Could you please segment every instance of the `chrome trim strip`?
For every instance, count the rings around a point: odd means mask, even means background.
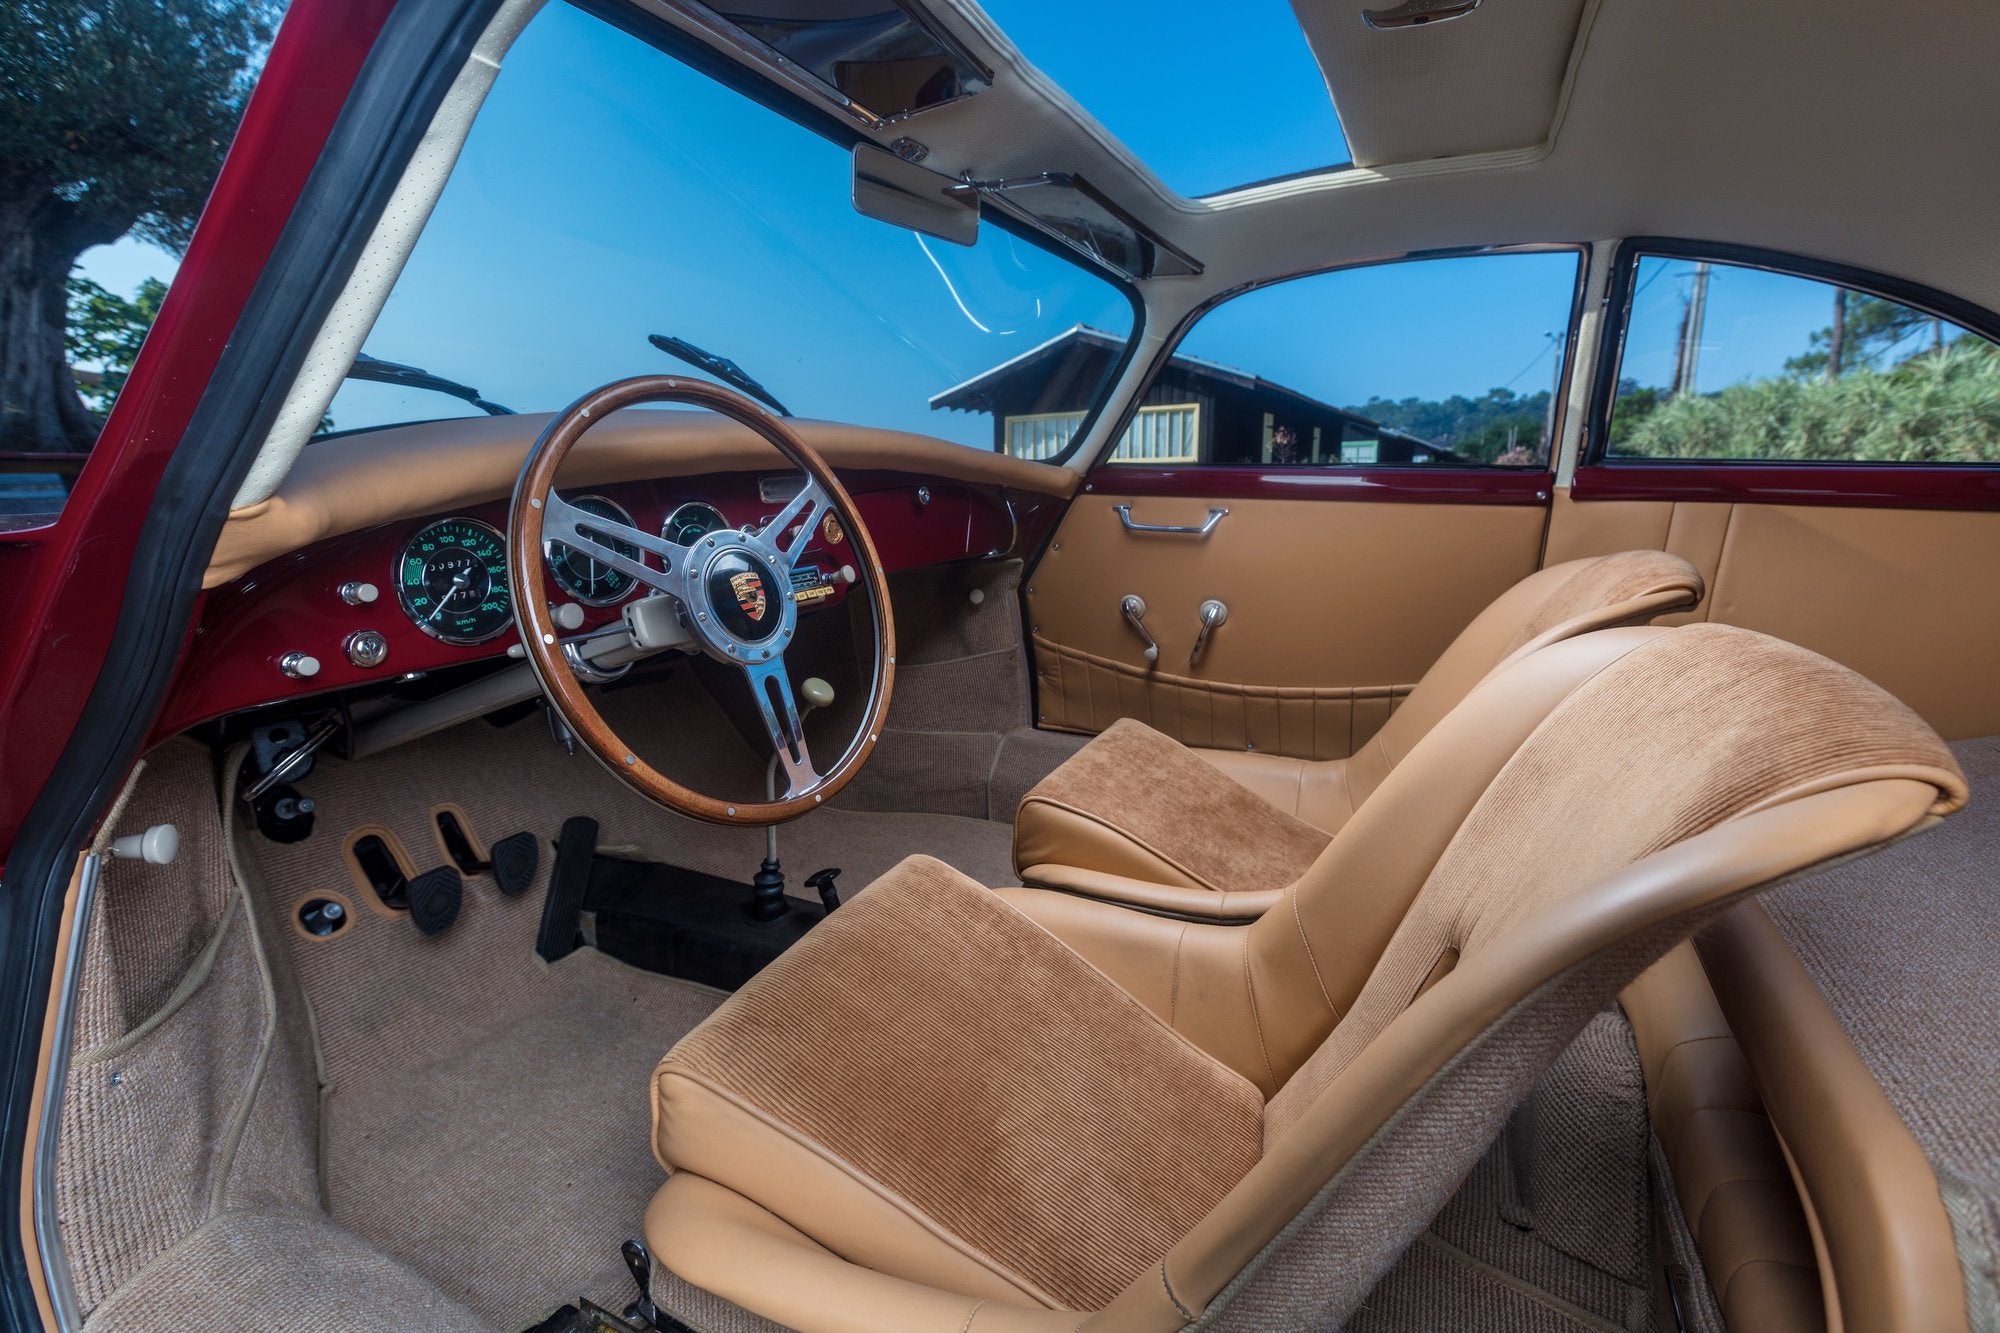
[[[58,1329],[65,1333],[82,1325],[74,1283],[61,1237],[55,1197],[56,1156],[85,947],[98,884],[101,858],[94,854],[85,859],[78,884],[76,905],[65,955],[63,987],[57,1001],[48,1075],[42,1100],[32,1183],[35,1240]]]

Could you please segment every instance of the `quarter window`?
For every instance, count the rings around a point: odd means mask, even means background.
[[[1628,314],[1605,448],[1610,460],[1710,460],[1966,464],[2000,462],[2000,347],[1937,315],[1880,296],[1798,275],[1702,259],[1646,255],[1632,269]]]

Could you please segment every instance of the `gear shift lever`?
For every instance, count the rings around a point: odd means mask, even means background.
[[[763,922],[778,920],[788,914],[790,908],[785,902],[784,879],[779,860],[777,824],[767,827],[767,855],[752,880],[752,895],[747,910],[753,920]],[[820,677],[809,677],[800,685],[801,706],[799,712],[801,730],[807,716],[816,709],[830,705],[836,696],[833,687]],[[776,801],[776,776],[779,757],[775,750],[767,765],[766,782],[767,800]]]

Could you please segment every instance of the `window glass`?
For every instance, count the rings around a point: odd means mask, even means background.
[[[1893,301],[1806,277],[1705,260],[1644,255],[1637,262],[1609,429],[1610,458],[1969,463],[2000,462],[2000,348],[1955,324]]]
[[[731,362],[781,405],[798,416],[910,431],[981,449],[1001,447],[1007,413],[1037,416],[1037,458],[1058,452],[1102,395],[1135,323],[1130,299],[1105,276],[987,221],[972,248],[924,237],[854,211],[850,151],[578,9],[551,5],[532,22],[509,53],[444,192],[369,337],[353,375],[334,398],[321,435],[452,416],[557,410],[598,384],[641,373],[705,374],[660,348],[660,339]]]
[[[0,229],[0,385],[0,528],[35,527],[60,509],[126,380],[223,159],[283,6],[273,0],[180,1],[103,7],[19,2],[0,9],[0,178],[6,181]]]
[[[1257,289],[1214,309],[1196,324],[1158,374],[1109,461],[1129,464],[1256,466],[1486,465],[1545,468],[1555,389],[1575,296],[1580,256],[1573,250],[1410,261],[1319,274]]]

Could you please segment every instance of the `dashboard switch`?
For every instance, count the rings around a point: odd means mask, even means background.
[[[581,629],[585,621],[585,613],[581,605],[573,602],[566,602],[552,605],[552,619],[559,629],[572,632]]]
[[[359,581],[349,581],[342,584],[339,589],[339,595],[344,602],[350,605],[363,605],[375,603],[379,596],[379,589],[374,583]]]
[[[370,668],[379,666],[385,661],[390,649],[386,636],[375,630],[361,630],[348,635],[344,643],[345,652],[350,661],[357,667]]]
[[[282,672],[293,679],[307,679],[317,675],[322,667],[319,660],[315,657],[303,652],[293,651],[282,655],[278,664]]]

